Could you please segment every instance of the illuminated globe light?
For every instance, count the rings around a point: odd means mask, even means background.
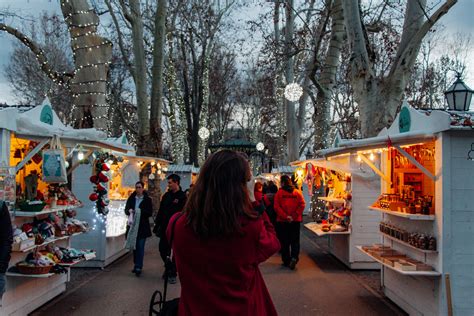
[[[260,142],[256,144],[256,149],[259,151],[263,151],[265,148],[264,144],[261,142]]]
[[[208,139],[210,135],[210,131],[205,127],[201,127],[198,132],[199,137],[203,140]]]
[[[78,160],[83,160],[84,158],[84,153],[81,151],[79,151],[77,156]]]
[[[298,101],[301,97],[303,93],[303,90],[301,86],[297,83],[293,83],[286,85],[284,93],[285,98],[289,101],[294,102]]]

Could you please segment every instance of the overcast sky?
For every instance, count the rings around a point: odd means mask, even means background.
[[[474,0],[458,0],[458,3],[450,10],[448,14],[441,19],[441,23],[446,27],[447,32],[452,33],[460,32],[474,35],[474,20],[472,17],[474,13]],[[0,0],[0,9],[9,8],[11,12],[15,12],[19,16],[33,16],[38,14],[42,11],[53,11],[60,12],[59,0]],[[16,103],[14,98],[11,93],[11,89],[4,76],[4,67],[8,62],[12,49],[12,43],[17,40],[7,33],[0,32],[0,102],[6,102],[10,104]],[[472,47],[468,59],[468,72],[465,78],[466,83],[472,88],[474,88],[474,47]],[[10,24],[19,23],[10,20],[1,21]],[[251,12],[254,14],[245,15],[244,21],[249,16],[255,16],[255,12]],[[440,0],[437,2],[444,2]]]

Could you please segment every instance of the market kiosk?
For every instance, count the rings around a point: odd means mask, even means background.
[[[356,247],[360,245],[379,242],[378,229],[381,215],[368,210],[367,204],[372,202],[378,195],[380,183],[378,176],[369,168],[361,163],[355,155],[346,154],[339,157],[318,158],[295,162],[291,164],[298,167],[295,173],[297,179],[301,182],[306,184],[311,196],[309,205],[310,209],[310,216],[314,220],[303,225],[318,236],[328,236],[329,252],[351,269],[379,269],[378,263],[362,254]],[[324,155],[324,150],[316,154]]]
[[[94,228],[88,235],[80,236],[73,241],[73,246],[80,248],[88,248],[93,247],[96,251],[96,258],[82,263],[78,267],[97,267],[102,268],[129,252],[125,247],[125,235],[128,219],[125,213],[125,207],[126,201],[135,188],[135,183],[140,180],[144,182],[146,188],[150,190],[148,180],[159,179],[163,179],[169,162],[160,158],[136,156],[132,147],[122,138],[118,141],[111,141],[115,145],[127,149],[127,153],[112,152],[108,153],[95,152],[91,154],[91,164],[79,166],[73,173],[73,191],[77,196],[85,201],[84,212],[80,214],[80,219],[90,221]],[[96,200],[93,188],[100,186],[90,181],[95,175],[97,164],[106,165],[108,179],[106,183],[99,184],[104,187],[105,194],[104,198],[107,202],[107,210],[103,212],[97,209],[101,202]],[[148,169],[148,179],[141,177],[144,169]]]
[[[66,283],[70,277],[69,267],[92,258],[94,254],[93,250],[74,249],[69,247],[72,240],[90,229],[89,223],[79,220],[76,215],[81,213],[83,204],[69,189],[66,168],[68,162],[80,143],[85,148],[101,146],[115,148],[105,142],[106,134],[93,129],[75,130],[62,124],[46,99],[43,104],[23,113],[15,108],[6,108],[0,112],[0,199],[6,201],[10,208],[14,233],[14,241],[12,255],[7,273],[6,291],[1,301],[0,315],[25,315],[66,290]]]
[[[383,215],[379,230],[381,242],[376,244],[368,243],[359,247],[360,251],[382,265],[381,282],[386,295],[411,315],[447,315],[452,312],[456,315],[474,315],[472,300],[474,292],[474,249],[472,245],[474,214],[470,197],[474,195],[474,183],[471,178],[474,171],[474,132],[472,126],[472,113],[435,110],[430,111],[416,110],[404,104],[391,127],[380,132],[377,137],[359,140],[340,142],[339,147],[325,153],[327,157],[336,157],[349,153],[358,155],[364,159],[372,153],[381,155],[381,168],[376,171],[381,177],[381,195],[367,206],[373,211]]]

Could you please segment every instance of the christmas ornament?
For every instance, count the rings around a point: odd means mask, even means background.
[[[106,190],[106,184],[102,183],[98,183],[100,184],[97,184],[97,191],[101,192]]]
[[[98,175],[99,181],[105,183],[107,183],[109,180],[107,176],[102,172],[101,171]]]
[[[293,83],[286,85],[284,93],[285,98],[289,101],[294,102],[298,101],[301,97],[303,93],[303,90],[301,86],[297,83]]]
[[[94,202],[98,200],[99,199],[99,195],[96,193],[92,193],[91,195],[90,193],[89,200]]]
[[[94,184],[98,184],[99,182],[99,180],[98,176],[94,175],[90,177],[90,182]]]
[[[102,166],[102,171],[105,171],[106,172],[110,170],[110,167],[106,164],[108,163],[103,163]]]

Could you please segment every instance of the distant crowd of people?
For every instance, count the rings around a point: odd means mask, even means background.
[[[206,161],[194,186],[183,193],[178,175],[172,174],[167,177],[168,191],[162,196],[153,231],[159,238],[159,251],[165,266],[164,276],[172,285],[178,276],[181,282],[181,296],[179,302],[178,315],[276,315],[276,311],[259,269],[258,265],[280,250],[283,266],[294,270],[299,260],[300,244],[300,229],[305,202],[302,194],[289,176],[283,175],[280,179],[280,189],[274,181],[262,182],[253,179],[248,162],[243,154],[228,150],[222,150],[211,155]],[[138,276],[142,274],[145,242],[151,235],[149,220],[153,209],[151,199],[144,190],[144,184],[137,181],[134,192],[127,201],[125,213],[129,216],[127,231],[127,247],[133,250],[134,258],[133,272]],[[173,261],[167,260],[173,251]]]

